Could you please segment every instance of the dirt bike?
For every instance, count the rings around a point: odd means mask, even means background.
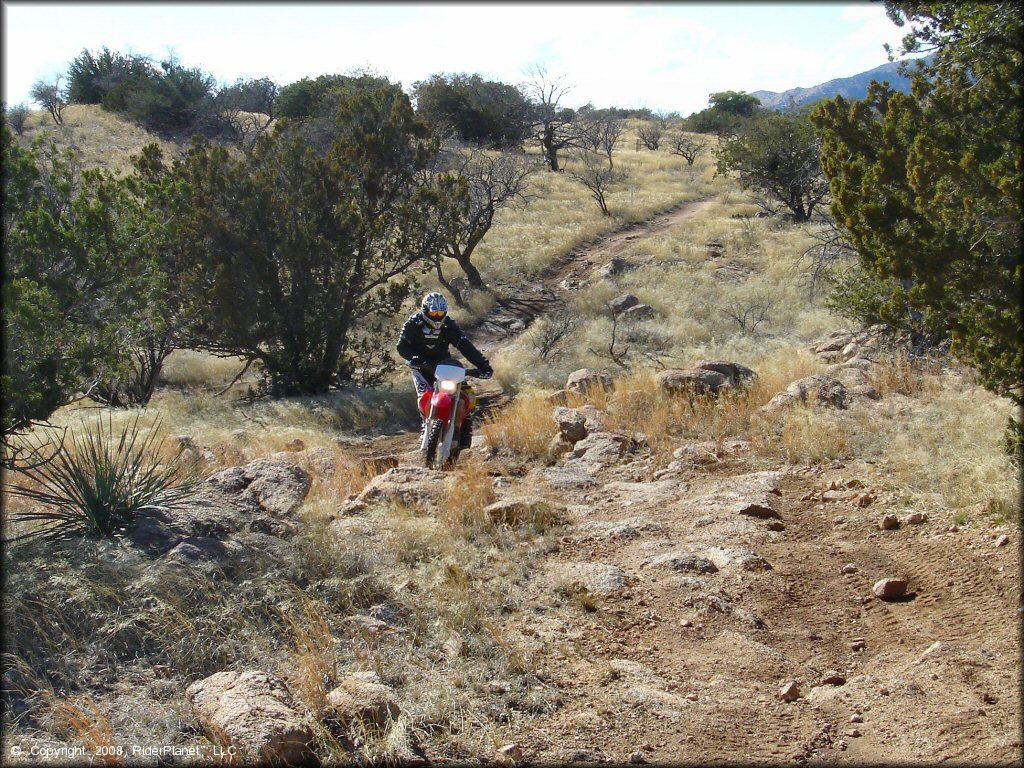
[[[421,448],[425,468],[452,469],[457,461],[460,451],[459,441],[461,429],[466,417],[476,407],[476,395],[471,385],[466,382],[466,378],[479,375],[479,369],[466,369],[457,361],[449,359],[438,364],[434,371],[435,381],[432,389],[426,390],[420,398],[419,405],[420,411],[426,421],[421,442]]]

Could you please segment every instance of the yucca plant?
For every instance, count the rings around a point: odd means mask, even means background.
[[[16,470],[31,483],[12,485],[7,492],[34,502],[33,508],[12,512],[10,521],[50,523],[8,541],[32,537],[61,538],[71,535],[88,534],[110,537],[132,523],[143,509],[154,507],[175,507],[195,492],[199,477],[182,465],[180,448],[167,462],[160,459],[164,440],[157,440],[158,424],[144,434],[137,416],[116,432],[112,419],[63,440],[48,462]],[[41,438],[36,447],[41,455],[45,446]]]

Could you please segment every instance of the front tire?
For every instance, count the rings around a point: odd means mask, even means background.
[[[426,444],[422,451],[425,468],[431,469],[435,468],[438,447],[440,443],[444,429],[444,425],[442,421],[435,419],[430,421],[427,427],[427,437]]]

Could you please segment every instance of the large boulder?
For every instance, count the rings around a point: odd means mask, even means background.
[[[228,746],[236,748],[241,761],[248,764],[284,763],[291,764],[303,762],[312,756],[311,744],[313,737],[311,726],[283,682],[261,671],[221,672],[191,684],[185,691],[201,728],[213,742],[227,741]]]
[[[698,360],[692,362],[685,368],[668,369],[657,374],[656,379],[659,385],[667,394],[687,396],[698,395],[718,395],[723,391],[737,389],[756,377],[756,373],[751,369],[737,363],[718,360]]]
[[[585,367],[569,374],[566,384],[566,390],[584,395],[599,389],[606,391],[614,390],[614,383],[612,377],[607,373]]]

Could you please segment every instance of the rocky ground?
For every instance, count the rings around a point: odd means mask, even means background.
[[[742,439],[678,440],[670,464],[656,464],[645,434],[612,430],[601,410],[570,394],[607,386],[600,376],[579,371],[547,407],[558,435],[546,461],[522,464],[480,438],[453,474],[422,469],[413,433],[352,442],[348,447],[376,477],[329,516],[330,539],[354,542],[372,560],[385,534],[374,526],[400,508],[410,525],[439,527],[438,544],[451,537],[440,523],[454,483],[469,466],[482,467],[487,500],[478,504],[492,527],[512,531],[543,518],[548,537],[529,549],[516,537],[498,541],[525,560],[513,586],[516,598],[489,618],[488,631],[513,675],[479,676],[483,705],[463,731],[487,732],[473,749],[447,749],[444,736],[403,731],[408,713],[422,711],[427,661],[454,677],[483,647],[472,638],[452,636],[434,650],[429,630],[414,626],[418,586],[410,578],[388,587],[389,598],[364,609],[348,602],[344,638],[327,638],[354,648],[365,641],[404,649],[424,670],[374,669],[370,655],[359,668],[316,672],[332,684],[314,712],[292,684],[261,669],[222,668],[217,649],[241,639],[212,623],[210,653],[181,650],[184,669],[139,668],[109,681],[107,701],[125,710],[115,729],[146,721],[139,712],[167,700],[187,702],[161,736],[166,744],[219,746],[224,760],[307,759],[307,743],[330,732],[356,757],[367,740],[352,732],[353,724],[372,724],[387,732],[385,753],[410,765],[468,759],[499,762],[764,763],[802,762],[1020,764],[1020,536],[1017,527],[994,525],[980,512],[965,526],[942,514],[917,514],[886,492],[882,469],[865,461],[802,466],[765,458]],[[199,582],[218,582],[269,613],[293,598],[263,591],[274,584],[299,584],[319,595],[349,587],[299,571],[303,502],[314,480],[332,477],[331,460],[297,445],[288,453],[214,473],[186,516],[145,515],[130,537],[133,548],[108,552],[122,573],[140,575],[128,586],[161,610],[177,603],[164,587],[174,569],[185,569]],[[836,334],[815,348],[832,370],[794,383],[764,407],[769,411],[798,407],[843,409],[880,419],[879,395],[868,383],[871,338]],[[694,213],[693,205],[607,241],[552,268],[542,305],[615,256],[614,244]],[[705,361],[658,376],[667,397],[742,387],[746,369],[726,362]],[[492,350],[544,307],[512,306],[486,338]],[[59,747],[59,742],[23,732],[5,740],[5,760],[27,762],[33,746]],[[52,567],[41,557],[9,581],[7,588],[21,595],[40,576],[31,569]],[[135,631],[126,599],[124,625],[103,642],[123,642],[130,656]],[[29,686],[8,668],[4,687]],[[428,547],[409,562],[434,558]],[[467,586],[486,597],[487,582]]]

